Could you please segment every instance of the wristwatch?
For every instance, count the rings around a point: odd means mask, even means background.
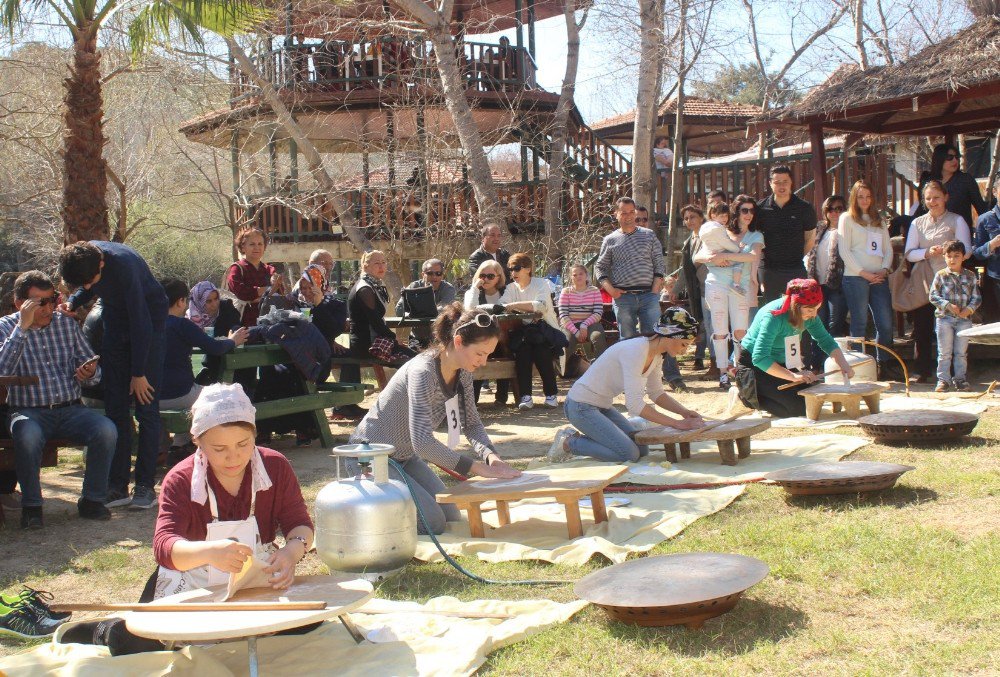
[[[304,557],[309,550],[309,546],[307,541],[304,537],[300,536],[293,536],[286,539],[286,545],[290,542],[296,540],[302,543],[304,550],[302,556],[300,560]]]

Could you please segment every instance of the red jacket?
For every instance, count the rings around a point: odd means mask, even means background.
[[[258,267],[254,267],[245,259],[241,259],[231,265],[226,275],[226,287],[239,299],[247,303],[242,315],[241,322],[243,326],[250,327],[254,326],[257,322],[260,310],[260,304],[258,298],[257,287],[267,287],[271,285],[271,276],[276,272],[273,266],[262,262]]]

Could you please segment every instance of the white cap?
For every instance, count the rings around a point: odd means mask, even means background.
[[[240,384],[219,384],[208,385],[200,393],[191,410],[192,416],[191,433],[195,438],[214,427],[229,423],[244,422],[255,426],[256,410]]]

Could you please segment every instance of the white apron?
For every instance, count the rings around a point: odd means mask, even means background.
[[[262,545],[255,515],[256,491],[252,496],[250,516],[244,520],[219,521],[218,514],[217,499],[210,485],[208,493],[212,522],[206,525],[206,541],[232,539],[252,548],[255,557],[267,560],[274,551],[273,544]],[[189,590],[228,584],[230,574],[209,565],[202,566],[183,572],[159,566],[153,599],[157,599]]]

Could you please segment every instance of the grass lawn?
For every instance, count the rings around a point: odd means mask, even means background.
[[[870,444],[850,458],[897,462],[917,466],[892,490],[864,496],[788,498],[779,487],[753,484],[729,508],[696,522],[677,537],[658,546],[652,554],[697,551],[734,552],[756,557],[770,565],[771,575],[747,593],[735,611],[706,623],[699,631],[681,627],[641,628],[608,621],[601,610],[590,606],[570,622],[492,654],[480,674],[516,675],[561,674],[771,673],[840,674],[996,674],[1000,658],[1000,540],[1000,408],[985,413],[973,435],[960,444],[921,449]],[[148,546],[155,516],[143,512],[101,526],[85,525],[74,518],[48,520],[44,534],[21,534],[13,523],[0,533],[0,562],[30,552],[32,566],[0,567],[0,589],[12,593],[23,583],[55,592],[60,599],[135,600],[153,566]],[[379,597],[422,601],[444,593],[465,600],[488,598],[512,599],[545,597],[560,601],[573,600],[572,586],[545,588],[483,585],[469,581],[445,564],[415,564],[378,587]],[[577,578],[608,563],[594,559],[583,569],[532,563],[489,564],[467,559],[462,564],[490,578]],[[308,470],[299,474],[309,502],[329,479],[324,472]],[[311,554],[300,568],[300,573],[320,573],[324,566]],[[24,649],[25,645],[0,638],[0,656]],[[70,458],[57,471],[64,474],[81,460]],[[771,430],[768,437],[808,434]],[[841,428],[834,432],[859,435],[859,428]]]

